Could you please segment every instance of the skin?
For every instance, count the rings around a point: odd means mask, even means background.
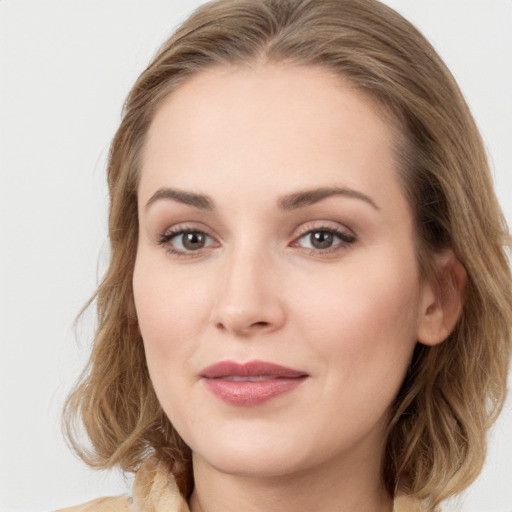
[[[151,379],[162,407],[193,453],[195,489],[190,502],[192,511],[330,511],[389,512],[393,507],[380,476],[390,406],[403,380],[416,342],[440,343],[450,328],[440,301],[429,284],[420,277],[415,251],[413,219],[398,177],[393,151],[394,126],[374,102],[322,69],[263,65],[252,67],[222,67],[201,72],[170,95],[155,114],[146,143],[138,191],[140,232],[133,284],[137,312]],[[244,362],[258,359],[305,371],[309,377],[296,389],[252,408],[227,405],[209,392],[199,374],[207,365],[226,360]],[[290,208],[290,196],[308,190],[334,187],[346,191],[304,203]],[[184,246],[181,230],[206,232],[205,245]],[[311,233],[321,238],[328,230],[340,232],[326,251],[316,248]],[[185,204],[191,197],[163,191],[168,188],[208,196],[211,204]],[[283,208],[283,197],[288,197],[288,208]]]

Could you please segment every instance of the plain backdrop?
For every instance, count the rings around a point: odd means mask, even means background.
[[[44,512],[99,496],[128,492],[129,484],[120,474],[88,470],[67,448],[60,430],[60,413],[63,400],[85,362],[94,325],[94,315],[86,316],[78,330],[73,329],[74,318],[95,288],[107,258],[105,163],[109,145],[119,121],[124,97],[159,45],[199,2],[188,0],[70,0],[54,1],[0,0],[0,449],[0,512]],[[507,217],[512,225],[512,0],[386,0],[388,4],[400,11],[428,36],[456,76],[481,129],[490,154],[497,191]],[[483,474],[464,497],[448,508],[465,512],[512,512],[512,406],[510,402],[492,433],[488,459]]]

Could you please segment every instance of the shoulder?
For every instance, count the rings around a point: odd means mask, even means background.
[[[130,500],[126,497],[105,497],[90,501],[84,504],[58,510],[54,512],[130,512]]]

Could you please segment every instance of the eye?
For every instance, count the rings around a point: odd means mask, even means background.
[[[348,246],[356,241],[356,238],[353,234],[330,228],[316,228],[308,231],[299,238],[297,240],[294,245],[316,252],[331,252]]]
[[[178,255],[186,255],[191,253],[198,252],[211,246],[215,245],[215,240],[203,231],[194,229],[177,229],[165,233],[160,237],[159,242],[160,245],[164,245],[170,253]]]

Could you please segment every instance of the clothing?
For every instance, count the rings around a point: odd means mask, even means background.
[[[132,490],[132,498],[124,497],[118,497],[100,498],[78,506],[58,510],[57,512],[190,512],[186,500],[180,493],[173,476],[165,464],[153,456],[145,462],[137,472]]]
[[[59,510],[54,512],[190,512],[189,508],[185,499],[180,493],[173,476],[164,463],[153,457],[143,464],[136,475],[132,491],[132,498],[124,497],[109,497],[97,499],[84,504]],[[395,502],[394,512],[422,512],[423,508],[416,501],[405,498],[398,498]]]

